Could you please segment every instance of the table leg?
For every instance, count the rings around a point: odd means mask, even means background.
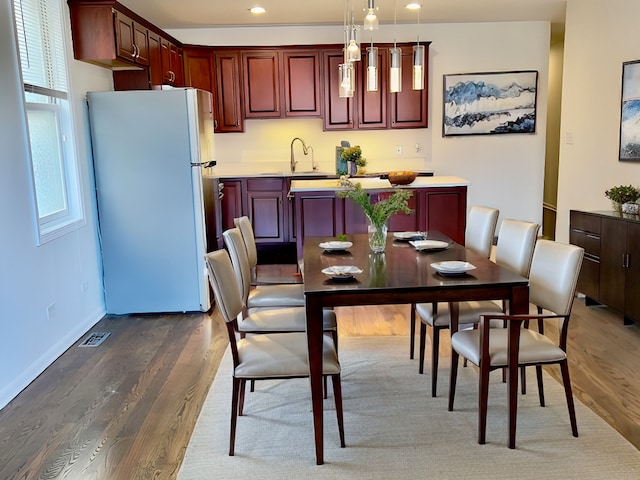
[[[323,397],[322,374],[322,345],[323,325],[322,304],[317,298],[313,298],[306,297],[306,325],[310,372],[310,380],[312,407],[314,431],[316,455],[316,463],[321,466],[324,462],[323,457]]]
[[[508,335],[509,339],[508,348],[508,366],[507,370],[508,374],[508,403],[509,417],[508,421],[509,435],[508,448],[515,449],[516,426],[517,418],[518,382],[518,357],[519,333],[522,322],[518,321],[510,321],[508,324]],[[510,314],[529,314],[529,290],[528,286],[512,288],[512,296],[510,300]]]

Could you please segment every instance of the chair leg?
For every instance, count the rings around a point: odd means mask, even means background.
[[[243,415],[243,410],[245,398],[246,382],[244,379],[240,381],[239,394],[239,400],[238,415],[241,416]]]
[[[338,424],[340,441],[340,445],[343,449],[345,446],[344,428],[343,415],[342,398],[341,385],[341,381],[340,374],[330,376],[332,377],[332,383],[334,394],[336,412]]]
[[[254,392],[255,390],[255,382],[256,381],[252,380],[250,382],[250,392]]]
[[[451,356],[451,368],[450,373],[449,392],[448,407],[448,411],[453,411],[455,393],[457,377],[458,359],[459,355],[456,351],[452,349]]]
[[[568,364],[567,360],[563,361],[560,364],[567,403],[569,413],[572,432],[574,437],[578,437],[578,432],[576,419],[574,402],[573,398],[570,378]]]
[[[521,368],[520,366],[521,382],[521,391],[522,395],[526,395],[526,367],[522,366]]]
[[[420,330],[419,353],[419,373],[423,375],[424,369],[424,358],[426,339],[426,325],[421,320],[420,325]]]
[[[234,456],[237,419],[239,407],[239,397],[241,385],[243,381],[233,377],[232,397],[231,416],[230,425],[229,456]]]
[[[543,384],[542,367],[541,365],[536,365],[536,369],[537,381],[539,397],[540,402],[540,406],[543,407],[545,406],[544,388]]]
[[[323,377],[323,398],[326,399],[328,398],[328,392],[327,394],[328,388],[327,381],[327,377],[325,374]]]
[[[410,359],[414,359],[415,340],[416,320],[416,305],[411,303],[410,312]]]
[[[479,392],[478,425],[478,444],[486,444],[486,429],[487,417],[488,403],[489,377],[490,369],[486,362],[481,362],[479,373]]]
[[[438,374],[439,354],[439,348],[440,328],[434,326],[432,329],[432,393],[431,391],[432,397],[436,397],[437,393],[437,378]]]

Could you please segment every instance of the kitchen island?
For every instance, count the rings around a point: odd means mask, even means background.
[[[394,188],[410,189],[414,193],[408,204],[413,211],[409,214],[397,213],[389,221],[389,231],[421,231],[436,230],[446,235],[459,244],[464,245],[464,235],[466,224],[467,188],[471,182],[459,177],[447,176],[417,177],[410,185],[394,187],[386,179],[374,178],[353,178],[351,182],[358,183],[375,198],[382,198],[390,196]],[[362,209],[351,200],[341,198],[335,195],[341,188],[339,179],[309,179],[299,180],[293,179],[288,195],[293,201],[292,210],[297,256],[301,258],[303,237],[308,236],[333,236],[366,233],[368,222]]]

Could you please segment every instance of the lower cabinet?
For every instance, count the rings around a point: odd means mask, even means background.
[[[584,212],[572,210],[570,214],[570,242],[585,249],[584,260],[576,289],[585,295],[587,304],[604,304],[623,314],[625,323],[640,321],[640,288],[637,283],[640,276],[640,220],[637,216],[627,218],[617,212]]]

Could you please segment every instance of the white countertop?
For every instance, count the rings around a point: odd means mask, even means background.
[[[452,176],[434,176],[432,177],[418,177],[411,184],[401,187],[410,188],[468,186],[472,183],[464,178]],[[340,179],[313,179],[311,180],[292,180],[290,192],[307,191],[331,191],[339,189]],[[363,189],[367,190],[384,189],[393,188],[389,181],[385,179],[375,178],[351,178],[352,183],[360,183]]]

